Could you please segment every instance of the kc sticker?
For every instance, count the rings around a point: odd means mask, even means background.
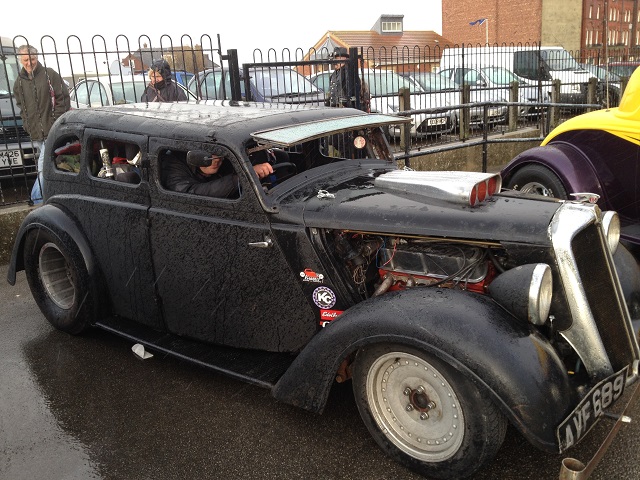
[[[323,328],[340,316],[344,312],[340,310],[335,310],[321,309],[320,314],[320,324]]]
[[[300,277],[301,277],[303,281],[308,282],[321,283],[324,277],[324,275],[323,274],[314,272],[312,269],[308,268],[301,272],[300,273]]]
[[[316,306],[322,309],[329,309],[335,305],[336,301],[336,297],[334,293],[330,288],[323,286],[318,286],[313,292],[312,298]]]

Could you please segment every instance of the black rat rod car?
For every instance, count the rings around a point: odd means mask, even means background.
[[[17,234],[7,278],[14,285],[17,271],[24,270],[33,295],[46,318],[57,328],[76,335],[91,326],[109,330],[153,350],[171,354],[271,390],[276,399],[320,414],[334,382],[351,381],[361,417],[381,449],[409,468],[433,478],[464,478],[492,459],[502,443],[508,421],[532,444],[548,452],[563,452],[579,442],[599,419],[612,415],[637,390],[639,349],[632,319],[638,311],[638,272],[619,242],[618,216],[595,205],[501,191],[501,177],[495,174],[413,171],[396,167],[382,128],[405,120],[399,117],[320,107],[216,102],[203,104],[138,104],[70,111],[58,120],[47,139],[44,172],[45,204],[29,213]],[[171,165],[194,170],[209,163],[212,153],[225,158],[220,173],[232,174],[238,188],[222,199],[169,190]],[[275,172],[260,180],[251,164],[271,161]]]

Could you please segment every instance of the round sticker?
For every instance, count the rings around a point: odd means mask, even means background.
[[[321,286],[316,288],[313,292],[313,300],[316,306],[323,309],[328,309],[334,306],[336,302],[336,297],[333,291],[327,287]]]

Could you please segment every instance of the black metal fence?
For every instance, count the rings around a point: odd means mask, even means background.
[[[23,128],[17,107],[11,98],[21,64],[14,50],[21,45],[30,44],[38,49],[40,63],[59,72],[68,85],[72,108],[94,108],[104,105],[139,102],[148,83],[147,70],[154,60],[164,57],[170,65],[175,79],[193,103],[202,99],[223,99],[320,105],[332,104],[331,75],[338,67],[345,66],[348,73],[342,94],[346,104],[360,109],[412,117],[411,126],[388,130],[388,136],[398,159],[480,143],[506,141],[502,134],[526,129],[533,139],[540,139],[565,119],[592,109],[618,105],[630,71],[622,69],[633,62],[605,62],[601,50],[569,52],[561,48],[532,45],[407,47],[381,48],[366,47],[350,48],[346,58],[336,58],[328,48],[313,50],[253,51],[247,62],[233,49],[223,51],[219,37],[202,36],[196,40],[186,35],[176,42],[164,35],[156,45],[146,36],[140,36],[133,45],[124,35],[111,40],[96,35],[87,47],[75,36],[69,36],[62,47],[50,36],[36,40],[23,37],[3,38],[0,75],[2,134],[0,138],[0,205],[27,201],[35,178],[37,153]],[[622,76],[614,74],[616,67]]]

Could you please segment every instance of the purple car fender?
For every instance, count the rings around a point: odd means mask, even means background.
[[[525,166],[535,164],[544,166],[553,172],[560,180],[568,194],[580,192],[597,193],[601,198],[600,204],[603,208],[607,201],[606,196],[596,173],[587,155],[575,146],[566,142],[555,142],[550,144],[529,149],[519,154],[506,165],[501,172],[503,179],[503,185],[508,186],[515,173]]]

